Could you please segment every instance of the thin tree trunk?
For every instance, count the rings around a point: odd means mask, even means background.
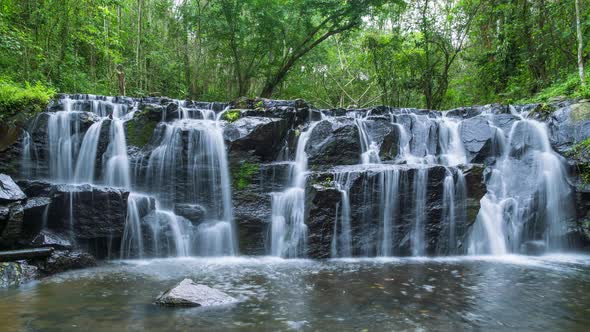
[[[582,86],[585,86],[585,76],[584,63],[583,50],[584,52],[583,38],[581,25],[580,10],[580,0],[575,0],[576,18],[576,24],[578,44],[578,66],[579,74]]]

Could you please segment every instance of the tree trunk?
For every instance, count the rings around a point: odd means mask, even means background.
[[[584,60],[583,53],[584,49],[581,23],[580,12],[580,0],[575,0],[576,18],[577,39],[578,41],[578,66],[579,74],[582,86],[585,86],[585,79]]]

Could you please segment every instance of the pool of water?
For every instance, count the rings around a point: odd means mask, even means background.
[[[288,260],[266,257],[247,257],[204,259],[197,258],[110,262],[95,268],[68,272],[11,289],[0,289],[0,330],[60,331],[67,330],[92,331],[167,331],[171,330],[242,331],[311,330],[318,331],[449,330],[453,331],[469,329],[502,330],[586,331],[590,323],[590,256],[557,255],[531,258],[520,256],[458,258],[350,259],[318,261],[304,260]],[[240,300],[239,304],[215,309],[162,307],[152,304],[157,295],[186,277],[224,291]]]

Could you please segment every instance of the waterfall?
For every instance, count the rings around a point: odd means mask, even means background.
[[[366,118],[370,115],[367,113],[364,117],[360,114],[354,112],[354,120],[359,132],[360,144],[362,152],[361,157],[362,164],[377,164],[381,163],[379,155],[379,147],[377,143],[372,139],[366,124]]]
[[[439,144],[441,151],[440,159],[442,164],[450,166],[454,166],[467,163],[466,152],[459,134],[459,123],[449,118],[445,114],[439,124]]]
[[[271,255],[285,257],[297,257],[304,256],[306,252],[307,226],[304,219],[305,209],[305,188],[307,165],[307,153],[305,152],[306,146],[310,136],[318,122],[313,122],[306,131],[300,133],[297,144],[295,159],[291,172],[291,186],[283,192],[271,194],[271,207],[272,211],[271,224]]]
[[[49,169],[50,179],[56,181],[66,183],[72,181],[74,174],[74,161],[78,146],[79,123],[75,119],[77,112],[71,110],[70,102],[64,101],[64,111],[49,114],[47,126],[49,155]]]
[[[414,196],[414,204],[415,222],[411,234],[411,250],[413,256],[423,256],[425,253],[426,245],[424,240],[425,236],[426,210],[428,172],[428,168],[425,167],[421,167],[416,169],[414,176],[413,190]]]
[[[161,123],[157,129],[157,133],[160,137],[159,145],[154,149],[149,157],[145,174],[145,178],[149,191],[155,193],[168,220],[173,220],[169,215],[177,202],[183,202],[206,207],[206,218],[195,228],[188,227],[198,241],[196,254],[206,256],[235,255],[238,249],[233,220],[229,170],[225,145],[223,137],[223,131],[212,110],[183,110],[181,105],[179,112],[181,118],[170,123]]]
[[[96,156],[98,143],[103,122],[103,120],[100,120],[92,125],[87,131],[85,135],[80,148],[80,152],[77,159],[74,174],[74,183],[93,183],[94,179]]]
[[[470,236],[468,252],[472,254],[489,254],[498,255],[519,251],[521,243],[531,240],[543,240],[548,250],[558,250],[564,247],[563,241],[566,230],[566,220],[573,214],[569,205],[571,193],[562,159],[552,150],[549,140],[546,125],[537,121],[523,118],[512,108],[512,113],[518,115],[520,119],[513,124],[509,136],[506,146],[500,159],[492,169],[491,174],[487,182],[487,193],[480,203],[481,207]],[[532,227],[537,224],[545,225],[543,235],[538,235]]]
[[[340,172],[334,174],[334,182],[341,195],[341,200],[336,209],[336,216],[334,222],[334,229],[331,246],[331,257],[352,257],[352,242],[351,219],[351,212],[349,196],[349,190],[351,178],[351,172]]]
[[[380,175],[380,194],[382,210],[382,216],[381,243],[378,249],[378,255],[383,256],[389,256],[393,255],[394,228],[399,207],[400,201],[399,195],[400,171],[397,169],[385,169]]]

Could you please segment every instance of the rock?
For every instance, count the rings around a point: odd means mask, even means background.
[[[463,144],[469,155],[469,162],[480,163],[485,161],[488,157],[492,156],[494,144],[495,130],[490,127],[486,118],[481,116],[476,116],[463,121],[460,126],[460,134]]]
[[[333,122],[325,120],[317,124],[310,135],[309,140],[305,148],[308,156],[308,162],[311,169],[323,169],[338,165],[353,165],[359,163],[362,150],[361,147],[359,134],[357,126],[353,123],[349,122]]]
[[[13,287],[17,286],[25,282],[35,279],[38,275],[38,271],[36,267],[28,264],[26,261],[20,261],[16,262],[0,262],[0,288]]]
[[[119,188],[114,188],[84,184],[82,185],[56,185],[52,187],[51,194],[52,201],[48,226],[56,230],[73,231],[73,235],[78,239],[109,238],[122,236],[127,215],[127,203],[129,192]],[[74,223],[69,222],[73,216]]]
[[[20,173],[23,161],[22,159],[24,131],[18,127],[1,123],[0,124],[0,173],[5,173],[15,177],[21,174]]]
[[[539,256],[544,254],[546,250],[546,246],[544,241],[527,241],[521,245],[520,250],[522,254],[526,255]]]
[[[590,103],[579,103],[569,106],[564,106],[553,113],[547,123],[549,130],[551,143],[554,149],[568,158],[568,153],[574,145],[590,137],[590,110]]]
[[[237,302],[238,300],[218,290],[208,287],[209,286],[194,283],[191,279],[185,279],[173,288],[165,292],[156,299],[156,303],[164,306],[181,307],[202,307],[219,306],[232,304]]]
[[[24,211],[23,206],[19,201],[6,204],[0,205],[0,248],[11,248],[21,239],[21,235],[23,228],[23,221]]]
[[[5,174],[0,174],[0,203],[5,202],[9,202],[20,201],[26,199],[26,195],[24,193],[19,187],[12,179],[11,177]]]
[[[180,204],[175,204],[174,213],[185,218],[189,220],[196,225],[200,224],[205,218],[206,212],[205,208],[200,205],[196,204],[178,203]]]
[[[27,199],[26,203],[24,206],[24,213],[23,222],[22,239],[26,241],[35,237],[42,229],[48,220],[50,203],[51,203],[51,198],[47,197],[32,197]]]
[[[41,273],[46,275],[50,275],[74,269],[79,269],[96,266],[96,261],[93,256],[85,252],[80,251],[58,250],[53,252],[51,256],[45,260],[35,264]]]
[[[284,144],[286,135],[289,128],[288,123],[285,119],[262,117],[243,117],[226,126],[224,130],[224,136],[228,143],[228,149],[230,154],[241,153],[247,153],[252,154],[258,157],[260,161],[273,161]]]
[[[54,232],[50,230],[43,230],[31,241],[31,245],[35,247],[51,247],[57,250],[71,250],[74,246],[66,235]]]

